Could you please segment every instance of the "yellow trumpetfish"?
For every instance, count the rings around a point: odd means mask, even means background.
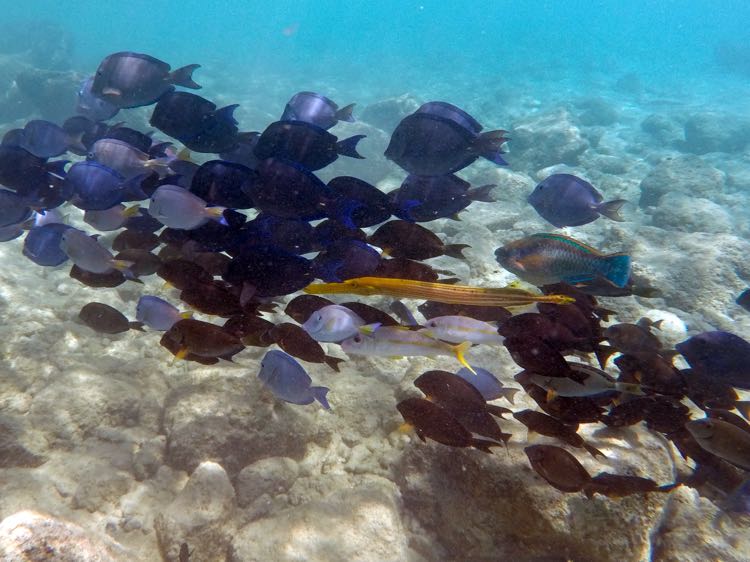
[[[568,304],[575,301],[571,296],[557,294],[547,295],[535,294],[518,288],[487,288],[403,279],[372,277],[360,277],[337,283],[321,283],[308,285],[303,291],[309,294],[339,294],[378,295],[436,301],[451,304],[460,304],[484,306],[500,306],[508,308],[527,306],[536,303]]]

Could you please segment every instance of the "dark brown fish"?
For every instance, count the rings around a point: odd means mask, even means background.
[[[196,362],[203,365],[212,365],[217,364],[220,360],[216,357],[203,357],[189,352],[185,353],[182,349],[180,342],[163,337],[162,336],[160,343],[162,346],[175,356],[180,353],[183,360],[187,361]]]
[[[101,274],[89,272],[82,269],[75,265],[73,265],[69,273],[70,277],[78,281],[87,286],[95,288],[113,288],[123,284],[127,280],[123,274],[118,270],[113,269],[111,272]]]
[[[115,259],[119,260],[133,262],[129,268],[132,273],[138,277],[141,277],[155,274],[161,264],[161,259],[150,251],[138,249],[127,249],[115,255]]]
[[[588,498],[592,498],[596,493],[612,498],[618,498],[636,494],[642,494],[652,492],[667,493],[680,484],[671,484],[663,486],[659,486],[656,482],[648,478],[633,476],[612,474],[607,472],[603,472],[592,478],[590,482],[586,484],[583,491]]]
[[[535,385],[527,385],[519,381],[527,393],[538,405],[544,412],[566,424],[595,423],[601,420],[605,412],[604,407],[612,398],[570,397],[556,396],[551,401],[547,401],[547,391]]]
[[[179,290],[183,290],[191,285],[198,283],[208,283],[213,281],[213,277],[201,267],[194,263],[183,259],[164,261],[157,271],[157,275]]]
[[[582,491],[591,480],[591,476],[574,456],[562,448],[550,445],[533,445],[524,449],[531,465],[535,472],[555,488],[561,491],[572,493]]]
[[[177,343],[177,352],[173,352],[177,358],[186,358],[188,354],[193,354],[201,357],[220,358],[231,360],[232,356],[243,350],[244,346],[239,339],[219,326],[209,323],[193,319],[183,319],[175,323],[163,336],[160,343],[171,351]],[[170,342],[170,346],[164,344]]]
[[[241,340],[244,345],[258,347],[267,347],[275,342],[270,333],[276,324],[257,316],[249,315],[237,315],[229,318],[224,325],[224,329]]]
[[[635,397],[612,407],[607,415],[603,416],[601,421],[609,427],[621,427],[634,425],[643,421],[646,416],[646,409],[653,401],[651,397]]]
[[[114,334],[121,333],[133,329],[143,331],[141,322],[131,322],[118,310],[108,305],[97,302],[92,302],[85,305],[79,312],[79,318],[88,326],[99,333]]]
[[[689,408],[676,399],[665,396],[654,396],[645,410],[645,420],[648,428],[654,431],[668,434],[680,430],[690,419],[690,412]]]
[[[460,304],[454,304],[442,303],[434,301],[426,301],[417,307],[420,313],[428,320],[435,317],[446,316],[463,316],[487,322],[503,322],[512,316],[511,312],[503,307],[495,306],[479,306]]]
[[[732,409],[739,398],[734,387],[716,377],[703,374],[690,369],[682,370],[683,380],[685,385],[684,392],[695,404],[702,408],[707,408]]]
[[[302,324],[308,320],[312,314],[321,308],[335,303],[325,298],[315,295],[302,294],[290,300],[285,309],[284,312],[298,323]]]
[[[184,259],[184,255],[182,251],[180,246],[174,245],[163,245],[159,250],[157,254],[160,259],[164,262],[181,259]]]
[[[194,241],[190,240],[182,245],[181,249],[182,257],[200,266],[213,276],[221,276],[226,273],[228,267],[231,262],[231,258],[227,255],[222,253],[204,251],[202,247]]]
[[[607,458],[602,452],[592,446],[587,444],[574,428],[546,414],[526,409],[522,411],[513,413],[514,418],[526,426],[530,433],[538,433],[550,437],[556,438],[576,448],[583,448],[593,456],[601,456]]]
[[[677,368],[672,365],[671,361],[656,353],[641,353],[636,355],[625,354],[616,358],[614,362],[619,369],[621,374],[618,379],[621,382],[641,384],[644,389],[662,394],[666,394],[677,397],[683,395],[685,391],[685,381],[683,376]]]
[[[427,400],[420,398],[409,398],[397,404],[397,408],[407,424],[414,427],[419,438],[424,441],[428,438],[445,445],[453,447],[474,447],[484,452],[491,453],[490,447],[499,445],[496,442],[473,437],[470,431],[463,427],[459,421],[451,414],[437,405]]]
[[[358,315],[364,320],[366,324],[380,324],[383,326],[394,326],[399,324],[398,321],[383,311],[377,308],[358,302],[353,301],[342,303],[342,305],[356,313]]]
[[[513,359],[521,368],[539,374],[552,377],[568,377],[579,382],[583,382],[584,378],[572,371],[561,353],[540,339],[528,335],[507,337],[503,343]]]
[[[221,282],[217,281],[190,284],[180,292],[180,297],[182,301],[199,311],[205,314],[218,316],[227,318],[242,313],[242,308],[238,297]]]
[[[183,542],[180,547],[179,556],[179,562],[190,562],[190,557],[192,552],[189,548],[187,543]]]
[[[154,233],[127,229],[119,233],[112,241],[112,250],[118,252],[130,249],[138,249],[150,251],[154,249],[160,244],[159,239]]]
[[[275,343],[285,352],[297,358],[313,363],[324,363],[337,372],[339,372],[339,363],[346,360],[326,355],[324,350],[319,343],[312,338],[307,332],[298,325],[285,322],[275,326],[268,333]]]
[[[437,282],[439,278],[438,274],[433,268],[426,264],[404,258],[395,258],[391,259],[382,259],[372,276],[379,277],[386,277],[400,279],[407,279],[430,282]]]
[[[743,430],[750,433],[750,425],[744,418],[733,412],[723,409],[705,409],[706,417],[718,419],[730,423]]]
[[[405,258],[419,261],[445,255],[459,259],[465,259],[462,251],[470,246],[463,244],[444,244],[442,240],[431,231],[418,224],[400,220],[394,220],[383,224],[368,238],[368,242],[383,249],[385,255],[395,258]]]
[[[446,371],[432,370],[422,374],[414,382],[415,386],[423,392],[429,401],[433,402],[450,413],[467,429],[473,433],[505,443],[511,438],[511,434],[503,432],[489,411],[488,406],[481,393],[471,384],[455,374]],[[508,409],[496,407],[492,410],[499,414],[510,413]]]

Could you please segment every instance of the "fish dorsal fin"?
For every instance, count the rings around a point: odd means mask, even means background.
[[[532,234],[531,237],[538,238],[543,238],[560,241],[586,253],[589,253],[598,256],[604,256],[605,254],[598,250],[578,240],[561,234],[546,233]]]

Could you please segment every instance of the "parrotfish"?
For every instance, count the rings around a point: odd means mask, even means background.
[[[505,340],[498,332],[496,327],[488,323],[463,316],[442,316],[429,319],[425,325],[425,329],[421,331],[431,337],[452,343],[460,343],[466,341],[476,344],[500,344]]]
[[[464,357],[464,353],[471,347],[471,343],[467,341],[454,346],[434,339],[423,334],[396,326],[376,326],[364,333],[360,333],[341,342],[342,351],[350,355],[377,356],[385,357],[404,356],[427,356],[454,355],[462,365],[472,370]]]
[[[311,386],[312,380],[303,367],[292,357],[286,353],[276,350],[269,350],[261,361],[261,366],[258,377],[264,385],[270,389],[277,398],[294,404],[305,405],[310,404],[314,401],[318,401],[325,409],[331,409],[326,397],[329,388],[318,386]]]
[[[628,201],[620,199],[604,202],[602,196],[591,184],[576,176],[569,174],[553,174],[538,184],[527,200],[541,216],[556,227],[577,226],[592,222],[602,215],[616,221],[624,221],[618,211]]]
[[[525,281],[539,286],[562,282],[574,284],[602,277],[623,288],[629,280],[631,260],[630,256],[622,253],[605,254],[581,242],[563,235],[549,234],[535,234],[509,243],[497,249],[495,255],[499,264]]]

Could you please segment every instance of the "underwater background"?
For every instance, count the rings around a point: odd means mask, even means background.
[[[493,185],[493,202],[476,201],[455,220],[444,218],[424,224],[447,243],[468,245],[463,261],[443,255],[426,262],[471,286],[504,287],[517,279],[495,261],[495,249],[530,234],[550,232],[571,236],[605,252],[625,252],[632,257],[633,271],[658,292],[597,299],[613,314],[605,324],[662,321],[652,332],[667,350],[697,334],[720,329],[750,340],[750,311],[734,301],[750,284],[750,8],[741,1],[543,2],[280,1],[276,2],[31,2],[4,3],[0,23],[0,136],[36,118],[61,124],[76,112],[76,92],[107,55],[121,51],[147,53],[177,68],[195,62],[199,93],[221,107],[236,103],[239,131],[264,131],[297,91],[318,91],[343,106],[355,102],[354,123],[340,122],[332,131],[340,138],[366,134],[357,149],[366,159],[341,158],[316,174],[325,181],[344,175],[357,176],[386,193],[399,187],[407,173],[383,156],[396,125],[426,101],[442,100],[466,110],[489,130],[507,129],[506,167],[481,159],[457,174],[473,186]],[[161,332],[97,333],[78,319],[82,306],[93,301],[109,304],[134,320],[139,296],[155,294],[186,310],[176,290],[154,275],[112,288],[90,288],[69,277],[69,264],[43,268],[22,256],[23,238],[0,243],[0,554],[2,560],[187,560],[200,561],[307,560],[415,561],[442,560],[612,560],[750,560],[746,469],[717,460],[710,475],[669,491],[613,497],[566,493],[547,484],[530,466],[523,448],[532,443],[564,445],[552,438],[531,435],[512,416],[500,423],[512,436],[507,449],[451,448],[404,431],[397,403],[418,393],[414,379],[431,368],[454,372],[460,367],[454,357],[347,357],[336,344],[323,344],[328,355],[343,359],[338,373],[324,363],[302,363],[315,383],[329,388],[330,408],[281,402],[256,379],[266,348],[248,346],[231,361],[209,365],[177,360],[159,343]],[[651,479],[660,485],[686,481],[697,469],[663,433],[643,423],[618,428],[583,422],[578,432],[607,458],[566,447],[592,475],[603,471]],[[583,226],[553,228],[526,201],[536,185],[555,172],[587,179],[607,200],[625,198],[624,223],[602,218]],[[503,346],[477,346],[466,353],[470,364],[491,371],[506,386],[520,388],[514,377],[520,369]],[[152,106],[124,109],[108,121],[149,132]],[[333,295],[334,302],[358,300],[388,312],[392,298]],[[521,391],[514,399],[493,402],[516,411],[539,408]],[[60,209],[67,222],[83,229],[82,212],[68,203]],[[295,292],[263,317],[274,323],[291,322],[282,311]],[[725,407],[748,401],[747,385]],[[692,419],[703,418],[701,409],[685,397]],[[676,353],[673,364],[682,371],[692,366]],[[219,324],[224,320],[195,311],[195,318]],[[102,233],[101,244],[111,245],[115,233]],[[215,156],[192,153],[198,165]],[[593,353],[577,359],[597,366]],[[413,311],[421,301],[403,300]]]

